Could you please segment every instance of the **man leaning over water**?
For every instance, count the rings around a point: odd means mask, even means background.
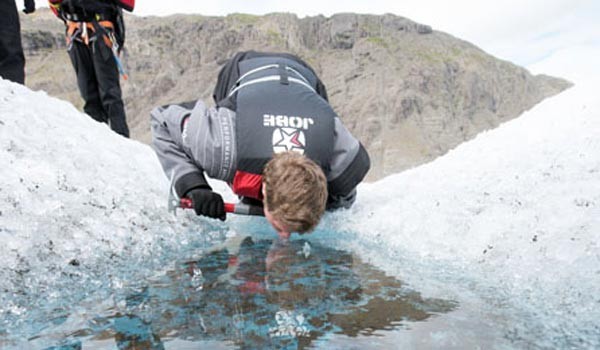
[[[356,197],[356,187],[363,179],[370,167],[370,159],[364,147],[344,126],[328,102],[325,87],[311,67],[299,58],[291,54],[248,51],[238,53],[221,69],[213,95],[217,107],[209,108],[201,101],[157,107],[151,112],[152,120],[153,146],[166,174],[173,174],[174,186],[178,196],[191,198],[196,214],[224,220],[226,216],[223,199],[220,194],[213,192],[204,175],[227,182],[244,203],[263,206],[266,218],[283,238],[288,238],[292,232],[304,233],[312,231],[317,225],[325,211],[351,207]]]

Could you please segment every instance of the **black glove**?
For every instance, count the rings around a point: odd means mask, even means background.
[[[24,0],[24,7],[23,11],[25,14],[29,14],[35,12],[36,8],[35,9],[35,4],[34,0]]]
[[[197,188],[190,191],[185,195],[192,200],[194,210],[197,215],[201,215],[219,219],[224,221],[226,217],[226,213],[224,207],[224,202],[221,196],[208,188]]]

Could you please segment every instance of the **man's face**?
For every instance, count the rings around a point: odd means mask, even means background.
[[[285,226],[279,223],[271,214],[266,203],[266,195],[265,184],[263,183],[262,189],[263,197],[265,200],[263,200],[263,206],[265,217],[277,232],[280,238],[284,239],[288,239],[290,237],[291,233]]]

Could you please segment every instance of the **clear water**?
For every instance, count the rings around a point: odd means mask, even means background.
[[[424,298],[401,282],[346,251],[303,239],[284,242],[277,240],[248,237],[232,246],[212,250],[195,259],[176,264],[176,268],[161,272],[138,285],[142,286],[121,296],[123,300],[105,309],[94,307],[100,314],[85,312],[71,321],[66,309],[47,319],[46,329],[36,334],[30,334],[28,345],[42,348],[48,345],[50,349],[107,348],[132,349],[154,349],[190,347],[195,348],[211,347],[255,349],[268,348],[305,348],[311,346],[325,346],[331,337],[373,337],[404,328],[415,322],[424,322],[437,315],[450,312],[458,307],[454,301]]]
[[[189,239],[178,246],[161,242],[149,253],[124,257],[100,255],[65,261],[62,257],[38,256],[44,249],[34,250],[32,256],[24,257],[20,272],[6,275],[21,277],[11,282],[17,288],[0,291],[3,307],[0,328],[0,349],[214,349],[311,348],[336,349],[433,348],[453,349],[593,348],[600,343],[600,329],[594,317],[599,300],[590,300],[590,318],[577,316],[577,323],[554,308],[540,308],[548,294],[532,292],[530,296],[512,295],[495,283],[488,283],[486,271],[458,263],[414,256],[377,239],[365,239],[358,234],[323,231],[285,243],[274,239],[275,235],[263,221],[247,221],[245,235],[233,234],[224,224],[185,234]],[[37,259],[48,266],[44,275],[29,274],[26,267]]]

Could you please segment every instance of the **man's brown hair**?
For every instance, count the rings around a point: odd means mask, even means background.
[[[263,182],[265,186],[265,204],[272,216],[290,232],[304,233],[312,231],[318,224],[325,210],[328,193],[326,178],[321,168],[314,162],[308,158],[296,152],[282,152],[274,155],[273,159],[268,162],[263,173]]]

